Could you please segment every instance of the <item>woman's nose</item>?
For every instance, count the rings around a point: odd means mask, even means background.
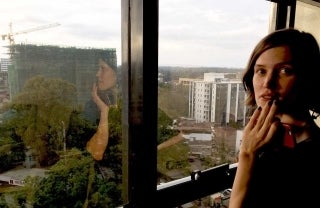
[[[96,73],[96,77],[99,77],[101,73],[101,72],[100,68]]]
[[[272,73],[270,73],[266,75],[264,81],[264,87],[269,88],[274,88],[276,87],[276,83],[277,79],[276,75]]]

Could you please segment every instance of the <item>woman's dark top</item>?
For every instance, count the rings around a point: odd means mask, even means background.
[[[266,150],[257,156],[256,163],[252,175],[252,180],[250,184],[248,194],[244,206],[246,208],[274,208],[278,207],[287,208],[297,207],[301,208],[316,207],[320,207],[320,136],[319,129],[315,129],[312,134],[312,137],[299,143],[293,148],[279,147]]]

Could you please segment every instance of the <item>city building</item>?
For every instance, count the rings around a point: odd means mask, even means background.
[[[235,73],[204,73],[204,79],[199,81],[191,81],[189,88],[189,116],[194,119],[198,122],[212,122],[219,125],[228,125],[232,122],[240,125],[244,125],[245,121],[246,109],[244,103],[245,98],[245,94],[242,82]]]
[[[12,64],[8,70],[8,75],[10,90],[10,96],[13,97],[22,90],[23,87],[27,80],[37,75],[53,78],[60,78],[74,84],[77,90],[77,104],[83,104],[91,99],[91,91],[93,83],[96,78],[96,73],[98,69],[98,61],[101,56],[108,60],[112,68],[117,69],[117,64],[116,49],[112,48],[102,49],[86,48],[64,47],[45,45],[16,44],[12,46],[15,52],[12,57]]]
[[[9,58],[1,58],[0,61],[0,104],[1,104],[9,100],[10,99],[9,94],[8,76],[8,68],[11,64],[11,62]]]
[[[179,85],[190,86],[192,82],[197,81],[201,81],[201,79],[186,78],[179,78],[178,83]]]
[[[9,58],[1,58],[0,61],[0,68],[1,72],[7,72],[8,70],[9,65],[11,65],[11,59]]]

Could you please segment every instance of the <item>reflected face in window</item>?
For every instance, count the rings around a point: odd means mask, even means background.
[[[101,90],[107,90],[115,86],[116,82],[116,73],[106,62],[101,59],[99,59],[99,68],[96,74],[97,80],[98,89]]]

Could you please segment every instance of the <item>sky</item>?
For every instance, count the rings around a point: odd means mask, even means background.
[[[271,2],[266,0],[234,0],[231,6],[229,1],[215,0],[159,0],[159,66],[230,67],[240,68],[244,67],[254,46],[262,37],[268,33]],[[11,0],[2,2],[0,9],[0,35],[7,35],[10,31],[9,24],[12,23],[12,31],[15,43],[22,43],[42,45],[55,45],[65,47],[94,48],[117,48],[118,65],[121,65],[121,0],[57,0],[53,1],[33,0]],[[8,45],[9,41],[0,39],[0,57],[5,57],[6,48],[2,47]],[[60,25],[43,29],[38,29],[56,23]],[[29,33],[19,33],[27,30]]]

